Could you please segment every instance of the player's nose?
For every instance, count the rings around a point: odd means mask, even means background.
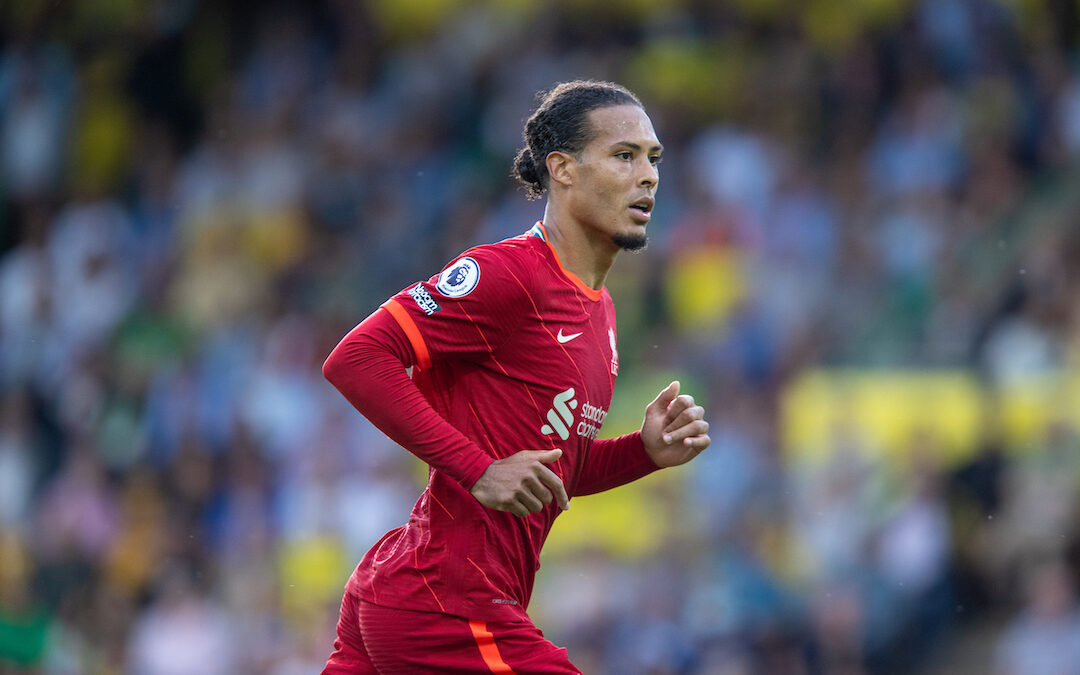
[[[641,163],[642,168],[639,175],[639,186],[648,187],[655,189],[658,184],[659,179],[658,166],[647,158]]]

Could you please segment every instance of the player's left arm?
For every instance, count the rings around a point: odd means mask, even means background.
[[[680,384],[676,380],[662,391],[646,408],[641,430],[615,438],[594,441],[587,454],[587,459],[578,477],[571,496],[579,496],[597,493],[632,482],[656,470],[686,463],[702,452],[710,443],[703,407],[696,404],[692,396],[679,394]]]

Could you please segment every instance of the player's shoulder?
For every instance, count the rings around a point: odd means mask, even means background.
[[[531,231],[495,242],[478,245],[467,250],[458,257],[473,256],[478,256],[488,260],[501,260],[526,265],[536,265],[542,257],[537,254],[543,242],[535,237]]]
[[[480,277],[525,283],[534,276],[536,270],[542,261],[542,249],[538,248],[536,240],[528,232],[496,242],[482,244],[469,248],[451,260],[443,269],[440,277],[446,279],[444,286],[452,286],[469,283],[471,279],[479,284]]]

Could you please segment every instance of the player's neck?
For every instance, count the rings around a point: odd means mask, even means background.
[[[620,249],[607,237],[576,222],[554,210],[549,202],[545,210],[543,222],[548,241],[556,252],[564,268],[575,275],[588,286],[597,291],[603,287],[608,273]]]

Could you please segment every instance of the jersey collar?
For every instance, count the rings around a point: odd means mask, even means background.
[[[528,232],[528,234],[539,238],[547,245],[560,269],[564,276],[569,280],[591,300],[596,301],[600,300],[602,296],[602,291],[594,289],[587,285],[575,274],[564,267],[558,254],[548,239],[546,231],[542,221],[538,220]]]

